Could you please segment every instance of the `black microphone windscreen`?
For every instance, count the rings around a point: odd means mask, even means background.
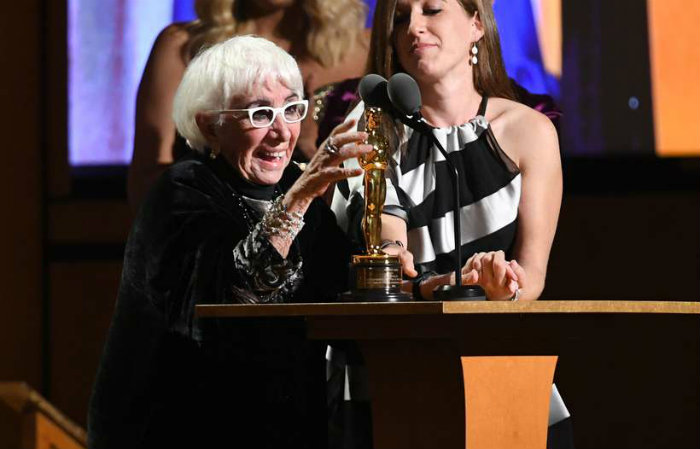
[[[366,106],[375,107],[386,108],[390,103],[387,93],[387,83],[386,79],[379,75],[375,74],[368,74],[361,79],[358,90],[361,98],[364,102]]]
[[[417,83],[411,76],[405,73],[397,73],[389,79],[387,89],[389,98],[394,107],[405,115],[412,116],[418,112],[422,105],[421,93]]]

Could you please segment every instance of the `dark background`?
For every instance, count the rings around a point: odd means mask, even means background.
[[[562,8],[563,52],[561,88],[562,92],[561,107],[565,112],[562,129],[562,148],[565,155],[653,155],[655,150],[647,21],[647,10],[644,0],[618,0],[613,2],[602,0],[590,0],[583,2],[563,1]],[[630,99],[636,99],[638,107],[630,107]]]

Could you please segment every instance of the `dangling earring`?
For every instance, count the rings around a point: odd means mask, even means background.
[[[472,65],[477,65],[478,61],[477,55],[478,53],[478,48],[476,43],[475,41],[472,45],[470,52],[472,56],[471,55],[470,61]]]

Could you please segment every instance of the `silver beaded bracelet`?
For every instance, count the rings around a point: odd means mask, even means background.
[[[264,235],[269,236],[276,235],[291,240],[293,240],[300,231],[304,225],[303,215],[298,212],[289,212],[283,204],[284,195],[279,195],[272,203],[270,207],[263,217],[261,223],[261,230]]]

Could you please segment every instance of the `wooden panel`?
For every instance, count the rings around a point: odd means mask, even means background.
[[[384,449],[424,449],[428,448],[451,449],[461,449],[465,447],[464,433],[465,423],[463,383],[461,379],[459,354],[456,346],[448,340],[436,339],[386,339],[382,340],[362,340],[358,341],[367,369],[369,384],[369,394],[372,404],[372,424],[374,447]]]
[[[0,382],[0,437],[0,448],[45,449],[76,449],[86,447],[86,432],[69,419],[39,394],[25,383],[19,382]],[[12,423],[6,427],[5,423]]]
[[[566,195],[549,263],[546,284],[542,299],[637,300],[699,300],[700,295],[700,215],[698,211],[700,192],[695,186],[694,191],[674,192],[657,192],[599,195]],[[591,165],[591,183],[595,183],[595,167]],[[688,173],[693,173],[693,164],[688,164]]]
[[[411,432],[427,429],[439,434],[441,448],[464,448],[464,427],[456,428],[455,415],[464,423],[463,393],[456,389],[460,383],[459,356],[559,355],[555,382],[572,417],[576,447],[654,448],[663,447],[700,448],[700,382],[700,318],[697,314],[599,313],[529,313],[487,314],[465,313],[441,315],[327,316],[308,317],[311,338],[358,340],[368,366],[373,407],[386,407],[379,416],[383,439],[402,438],[408,427]],[[422,436],[399,441],[395,448],[430,447]],[[414,404],[427,404],[423,410]]]
[[[44,38],[46,73],[51,75],[46,77],[45,82],[46,107],[44,111],[46,124],[46,177],[47,193],[50,198],[65,197],[70,193],[71,179],[68,151],[68,78],[67,13],[68,9],[66,0],[53,0],[44,2],[46,23]]]
[[[51,324],[51,397],[52,402],[68,416],[82,426],[86,425],[87,408],[92,386],[116,299],[121,269],[121,262],[86,262],[84,263],[52,263],[50,267],[52,319]]]
[[[24,446],[28,449],[83,449],[87,447],[81,444],[71,437],[62,429],[49,419],[40,413],[34,413],[26,418],[28,422],[25,429],[29,429],[30,434],[33,438],[33,445],[29,446]],[[28,436],[25,441],[29,440],[30,436]]]
[[[0,73],[0,123],[3,139],[3,160],[0,166],[0,204],[4,213],[0,225],[0,301],[3,311],[0,315],[0,379],[24,380],[39,388],[42,382],[41,361],[42,242],[41,121],[41,43],[40,5],[44,3],[38,0],[13,2],[9,9],[0,14],[0,28],[3,32],[0,47],[6,66]]]
[[[0,448],[5,449],[13,449],[21,447],[21,416],[12,408],[7,404],[0,400]]]
[[[461,357],[465,390],[466,447],[472,449],[512,448],[531,449],[546,449],[550,397],[557,356],[551,356],[483,357]]]
[[[49,220],[50,225],[49,236],[51,242],[78,242],[83,244],[88,243],[125,243],[129,232],[131,220],[131,213],[126,200],[73,200],[52,203],[49,208]]]

